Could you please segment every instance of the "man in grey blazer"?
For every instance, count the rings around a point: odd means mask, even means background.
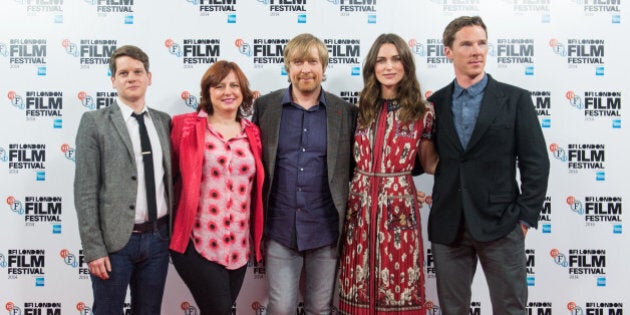
[[[110,59],[111,81],[118,94],[118,100],[107,108],[84,113],[81,119],[76,138],[77,149],[74,188],[74,196],[83,251],[91,274],[94,301],[93,314],[121,314],[129,285],[131,290],[131,309],[134,314],[159,314],[168,267],[168,243],[172,193],[170,142],[170,115],[147,107],[145,103],[146,89],[152,83],[148,57],[140,48],[133,46],[122,46],[115,50]],[[145,147],[146,142],[150,142],[150,148]],[[152,162],[153,166],[144,165]]]
[[[445,315],[460,315],[469,313],[472,283],[478,260],[482,265],[488,285],[494,314],[526,314],[527,292],[524,240],[528,227],[536,227],[546,193],[549,170],[549,160],[543,135],[529,92],[523,89],[496,81],[484,69],[488,50],[486,27],[480,17],[463,17],[455,18],[446,28],[443,35],[444,53],[453,62],[455,80],[428,98],[434,104],[436,115],[434,140],[439,157],[433,191],[433,203],[429,218],[429,233],[436,270],[437,286],[441,312]],[[520,174],[520,188],[516,179],[517,167]]]
[[[257,99],[254,105],[253,122],[260,126],[265,172],[265,182],[263,188],[263,201],[265,212],[265,264],[269,290],[268,313],[276,315],[293,314],[297,311],[298,288],[302,271],[305,276],[304,307],[306,314],[330,314],[336,277],[338,251],[337,246],[344,220],[349,188],[349,178],[352,171],[351,153],[356,116],[356,107],[323,90],[321,86],[328,61],[328,49],[321,40],[310,34],[302,34],[293,38],[284,48],[284,61],[291,85],[287,88],[270,93]]]

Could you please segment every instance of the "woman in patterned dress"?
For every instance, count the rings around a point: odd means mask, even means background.
[[[419,160],[426,173],[434,173],[437,157],[431,137],[433,113],[423,100],[411,51],[402,38],[394,34],[382,34],[375,41],[367,55],[363,70],[364,87],[360,95],[358,124],[354,139],[354,157],[356,165],[352,181],[342,243],[340,282],[340,314],[425,314],[423,261],[424,257],[419,208],[416,198],[416,191],[411,174],[415,161]]]
[[[190,290],[202,315],[208,314],[217,315],[232,314],[231,310],[242,285],[250,256],[259,262],[262,257],[260,249],[263,228],[262,189],[264,174],[261,158],[261,141],[258,127],[243,116],[252,107],[253,95],[248,86],[248,80],[236,63],[221,60],[213,64],[206,72],[201,81],[201,100],[196,112],[178,115],[173,118],[171,137],[175,184],[176,207],[172,237],[170,245],[172,261],[177,271]]]

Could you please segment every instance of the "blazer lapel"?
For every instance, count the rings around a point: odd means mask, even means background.
[[[281,102],[284,92],[277,94],[278,97],[273,99],[266,107],[267,115],[265,115],[265,119],[269,119],[265,124],[271,127],[269,131],[265,136],[267,139],[266,146],[263,146],[263,151],[266,151],[268,156],[268,171],[270,175],[270,179],[272,180],[274,176],[276,158],[279,139],[280,124],[282,115],[282,106]]]
[[[500,90],[497,90],[496,83],[488,74],[489,78],[488,83],[485,90],[476,124],[468,144],[467,150],[473,147],[478,142],[494,120],[496,116],[499,112],[499,108],[503,106],[507,98],[502,94]]]
[[[334,171],[336,166],[338,141],[340,132],[339,127],[342,126],[341,122],[341,118],[343,114],[342,110],[338,103],[332,101],[328,102],[327,100],[326,108],[327,122],[327,158],[328,178],[331,179],[335,177]]]
[[[441,100],[438,100],[437,103],[440,104],[441,108],[436,108],[436,115],[438,122],[436,127],[438,132],[443,133],[445,138],[449,141],[453,143],[454,147],[463,152],[464,150],[458,136],[455,128],[453,115],[451,106],[452,102],[452,98],[454,83],[451,83],[448,88],[443,95]]]
[[[159,138],[164,161],[165,164],[164,167],[170,167],[170,140],[169,135],[165,127],[165,122],[162,121],[161,117],[150,108],[149,107],[149,111],[151,115],[151,118],[154,124]]]
[[[115,100],[114,103],[110,106],[109,119],[117,133],[119,135],[127,149],[128,155],[131,161],[135,164],[133,148],[132,144],[126,124],[120,112],[120,107]]]

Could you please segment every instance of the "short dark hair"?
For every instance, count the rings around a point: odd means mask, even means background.
[[[136,46],[130,45],[123,45],[125,46],[118,47],[112,54],[110,58],[109,67],[112,77],[114,77],[116,73],[117,68],[116,67],[116,59],[120,57],[127,56],[131,58],[142,62],[144,66],[146,72],[149,72],[149,58],[147,54],[143,50]]]
[[[461,16],[451,21],[446,27],[443,33],[443,45],[446,47],[452,48],[452,45],[455,39],[455,34],[461,29],[468,26],[479,26],[483,28],[486,33],[487,38],[487,30],[486,26],[480,16]]]

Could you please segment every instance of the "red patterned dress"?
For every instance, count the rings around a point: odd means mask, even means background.
[[[354,137],[354,155],[356,167],[352,181],[342,243],[340,282],[340,314],[425,314],[424,303],[423,244],[419,209],[416,199],[416,190],[411,174],[420,142],[431,138],[433,115],[430,111],[417,121],[403,124],[398,119],[399,106],[396,101],[386,100],[376,122],[367,127],[358,127]]]

